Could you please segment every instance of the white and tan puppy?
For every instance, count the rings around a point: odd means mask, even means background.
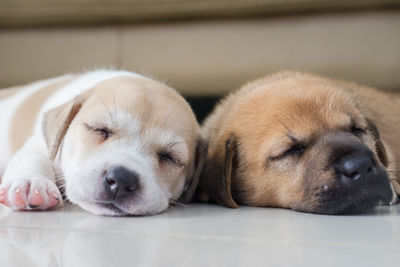
[[[164,84],[131,72],[98,70],[79,75],[68,75],[38,82],[16,88],[0,90],[0,120],[2,124],[0,131],[0,174],[2,178],[0,189],[0,202],[6,206],[16,210],[45,210],[61,205],[64,197],[70,201],[95,214],[108,215],[143,215],[154,214],[164,211],[171,202],[190,199],[197,184],[199,172],[202,167],[202,155],[205,150],[197,121],[189,105],[179,94]]]

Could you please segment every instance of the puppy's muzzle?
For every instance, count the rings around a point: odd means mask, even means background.
[[[120,166],[110,166],[106,171],[104,175],[104,186],[106,193],[107,191],[107,196],[110,200],[115,201],[121,200],[125,198],[133,196],[138,191],[140,183],[139,182],[139,175],[136,173],[124,167]]]
[[[325,188],[321,194],[323,196],[322,201],[321,213],[333,214],[342,213],[357,213],[369,210],[376,206],[380,200],[385,203],[389,203],[392,197],[392,192],[386,170],[378,164],[378,160],[369,148],[359,141],[347,134],[340,134],[336,136],[330,136],[329,141],[325,143],[331,152],[331,157],[328,164],[328,169],[333,169],[334,173],[331,184]]]
[[[338,185],[344,191],[353,194],[362,193],[366,199],[379,199],[386,203],[389,203],[391,196],[391,191],[386,172],[378,166],[376,161],[374,158],[372,153],[366,146],[355,143],[342,147],[337,147],[341,152],[345,152],[332,164],[335,171]]]

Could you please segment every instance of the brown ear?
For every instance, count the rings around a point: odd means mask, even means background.
[[[87,98],[81,95],[62,105],[48,111],[44,115],[42,125],[42,129],[45,140],[48,147],[50,160],[53,161],[56,157],[63,139],[72,121],[81,108],[84,101]]]
[[[206,141],[201,137],[200,137],[197,142],[194,161],[194,167],[186,181],[187,181],[180,199],[183,203],[187,203],[191,201],[198,184],[200,175],[203,169],[206,158],[208,145]]]
[[[367,120],[368,126],[371,132],[374,137],[375,141],[375,147],[378,157],[382,164],[386,167],[388,167],[389,163],[388,157],[386,151],[386,150],[380,138],[380,135],[378,129],[376,125],[372,120],[367,118]]]
[[[239,208],[232,196],[232,190],[231,185],[232,175],[236,153],[236,137],[232,135],[224,142],[224,146],[221,146],[221,149],[207,159],[206,163],[200,178],[197,195],[197,198],[203,201],[208,201],[210,200],[221,205],[232,208]]]

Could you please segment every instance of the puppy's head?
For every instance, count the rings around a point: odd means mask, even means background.
[[[49,111],[45,115],[43,126],[45,138],[52,156],[59,165],[65,181],[66,197],[72,202],[95,214],[112,215],[142,215],[159,213],[167,208],[169,203],[180,200],[185,201],[190,199],[198,180],[198,174],[202,164],[204,145],[199,133],[199,127],[193,113],[185,100],[169,87],[147,78],[127,77],[120,76],[100,83],[87,92],[62,106]]]
[[[333,85],[321,79],[306,77],[300,77],[274,82],[261,87],[241,97],[235,105],[228,117],[226,125],[215,147],[210,147],[207,161],[199,185],[199,195],[205,192],[218,203],[234,208],[237,203],[256,206],[269,206],[289,208],[301,211],[326,214],[353,213],[368,210],[375,206],[379,200],[389,202],[393,196],[386,169],[388,162],[386,153],[376,128],[371,121],[366,118],[353,100]],[[218,182],[209,177],[217,177]]]

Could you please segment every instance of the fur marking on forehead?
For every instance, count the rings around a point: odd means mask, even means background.
[[[113,109],[115,110],[109,110],[109,115],[106,119],[105,123],[111,127],[122,131],[128,131],[131,133],[137,133],[141,130],[142,124],[140,120],[133,114],[129,112],[127,112],[123,110]]]

